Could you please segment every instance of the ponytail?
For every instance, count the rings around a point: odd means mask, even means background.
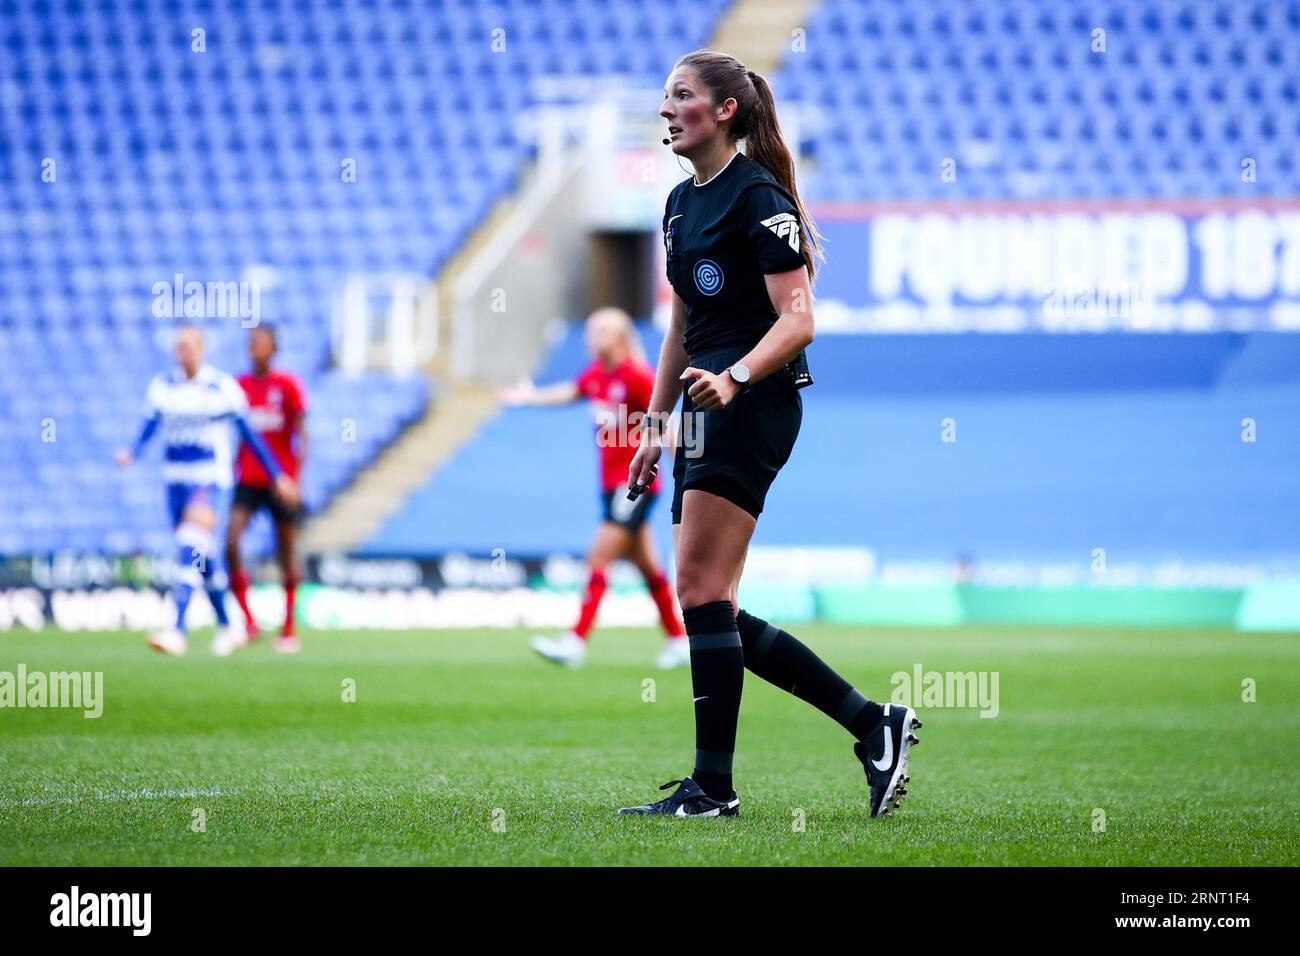
[[[801,250],[811,279],[815,274],[815,260],[824,260],[821,237],[813,221],[806,211],[797,190],[794,159],[785,141],[777,116],[773,91],[764,77],[750,69],[747,73],[757,95],[745,119],[743,131],[747,156],[767,168],[793,200],[806,237]]]
[[[797,190],[794,159],[781,131],[772,88],[761,74],[747,68],[733,57],[716,51],[700,50],[681,56],[674,68],[687,67],[695,70],[712,95],[715,104],[734,97],[738,105],[731,129],[732,139],[745,141],[745,155],[766,168],[793,200],[804,234],[801,250],[811,280],[815,275],[817,261],[824,261],[821,236],[812,218],[808,215]]]

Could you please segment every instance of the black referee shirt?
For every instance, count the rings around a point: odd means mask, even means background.
[[[689,357],[735,346],[752,348],[779,318],[765,286],[764,275],[786,272],[804,265],[801,230],[794,201],[766,168],[738,151],[725,168],[703,185],[697,185],[693,177],[678,184],[668,198],[663,223],[668,280],[686,305],[685,348]]]

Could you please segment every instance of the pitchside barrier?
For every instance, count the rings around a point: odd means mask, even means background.
[[[785,554],[789,575],[758,574],[743,582],[740,601],[763,618],[795,623],[813,621],[850,626],[955,626],[965,624],[1004,624],[1130,627],[1217,627],[1251,631],[1300,631],[1300,576],[1263,579],[1232,585],[1223,570],[1219,586],[1147,583],[1046,583],[1065,579],[1060,569],[1023,569],[1026,583],[1011,585],[972,583],[981,573],[970,567],[951,568],[953,580],[944,581],[891,567],[871,568],[856,580],[832,580],[809,569],[808,552]],[[322,556],[309,559],[307,581],[300,587],[297,604],[300,625],[310,629],[564,628],[571,625],[580,604],[586,565],[572,555],[556,555],[526,560],[450,555],[435,559]],[[0,560],[0,631],[52,627],[69,631],[150,630],[168,625],[175,617],[167,587],[167,560],[156,562],[157,574],[122,575],[124,564],[110,558]],[[598,623],[605,627],[655,628],[658,613],[632,567],[616,565]],[[259,584],[249,595],[255,616],[268,628],[278,625],[285,604],[278,584]],[[200,627],[212,624],[212,611],[206,601],[191,603],[190,625]],[[753,560],[758,570],[782,564],[782,549],[768,549]],[[1209,579],[1204,569],[1184,568],[1183,580]],[[1166,568],[1164,580],[1176,577]]]

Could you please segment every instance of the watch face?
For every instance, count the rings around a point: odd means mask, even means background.
[[[750,370],[743,364],[737,363],[730,368],[730,374],[735,381],[741,384],[748,382],[750,378]]]

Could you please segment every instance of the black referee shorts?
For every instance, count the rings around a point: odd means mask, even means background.
[[[782,368],[737,395],[727,407],[712,412],[698,409],[688,395],[683,394],[681,443],[674,460],[675,489],[672,505],[673,524],[681,523],[683,493],[693,488],[710,492],[736,504],[756,518],[761,514],[769,487],[793,450],[802,420],[802,400],[791,376]],[[689,365],[716,373],[721,372],[744,356],[750,349],[737,347],[692,357]]]
[[[235,490],[233,505],[245,509],[251,514],[255,514],[263,508],[267,509],[276,523],[292,522],[297,523],[301,521],[303,514],[301,506],[288,507],[271,488],[255,486],[239,483]]]

